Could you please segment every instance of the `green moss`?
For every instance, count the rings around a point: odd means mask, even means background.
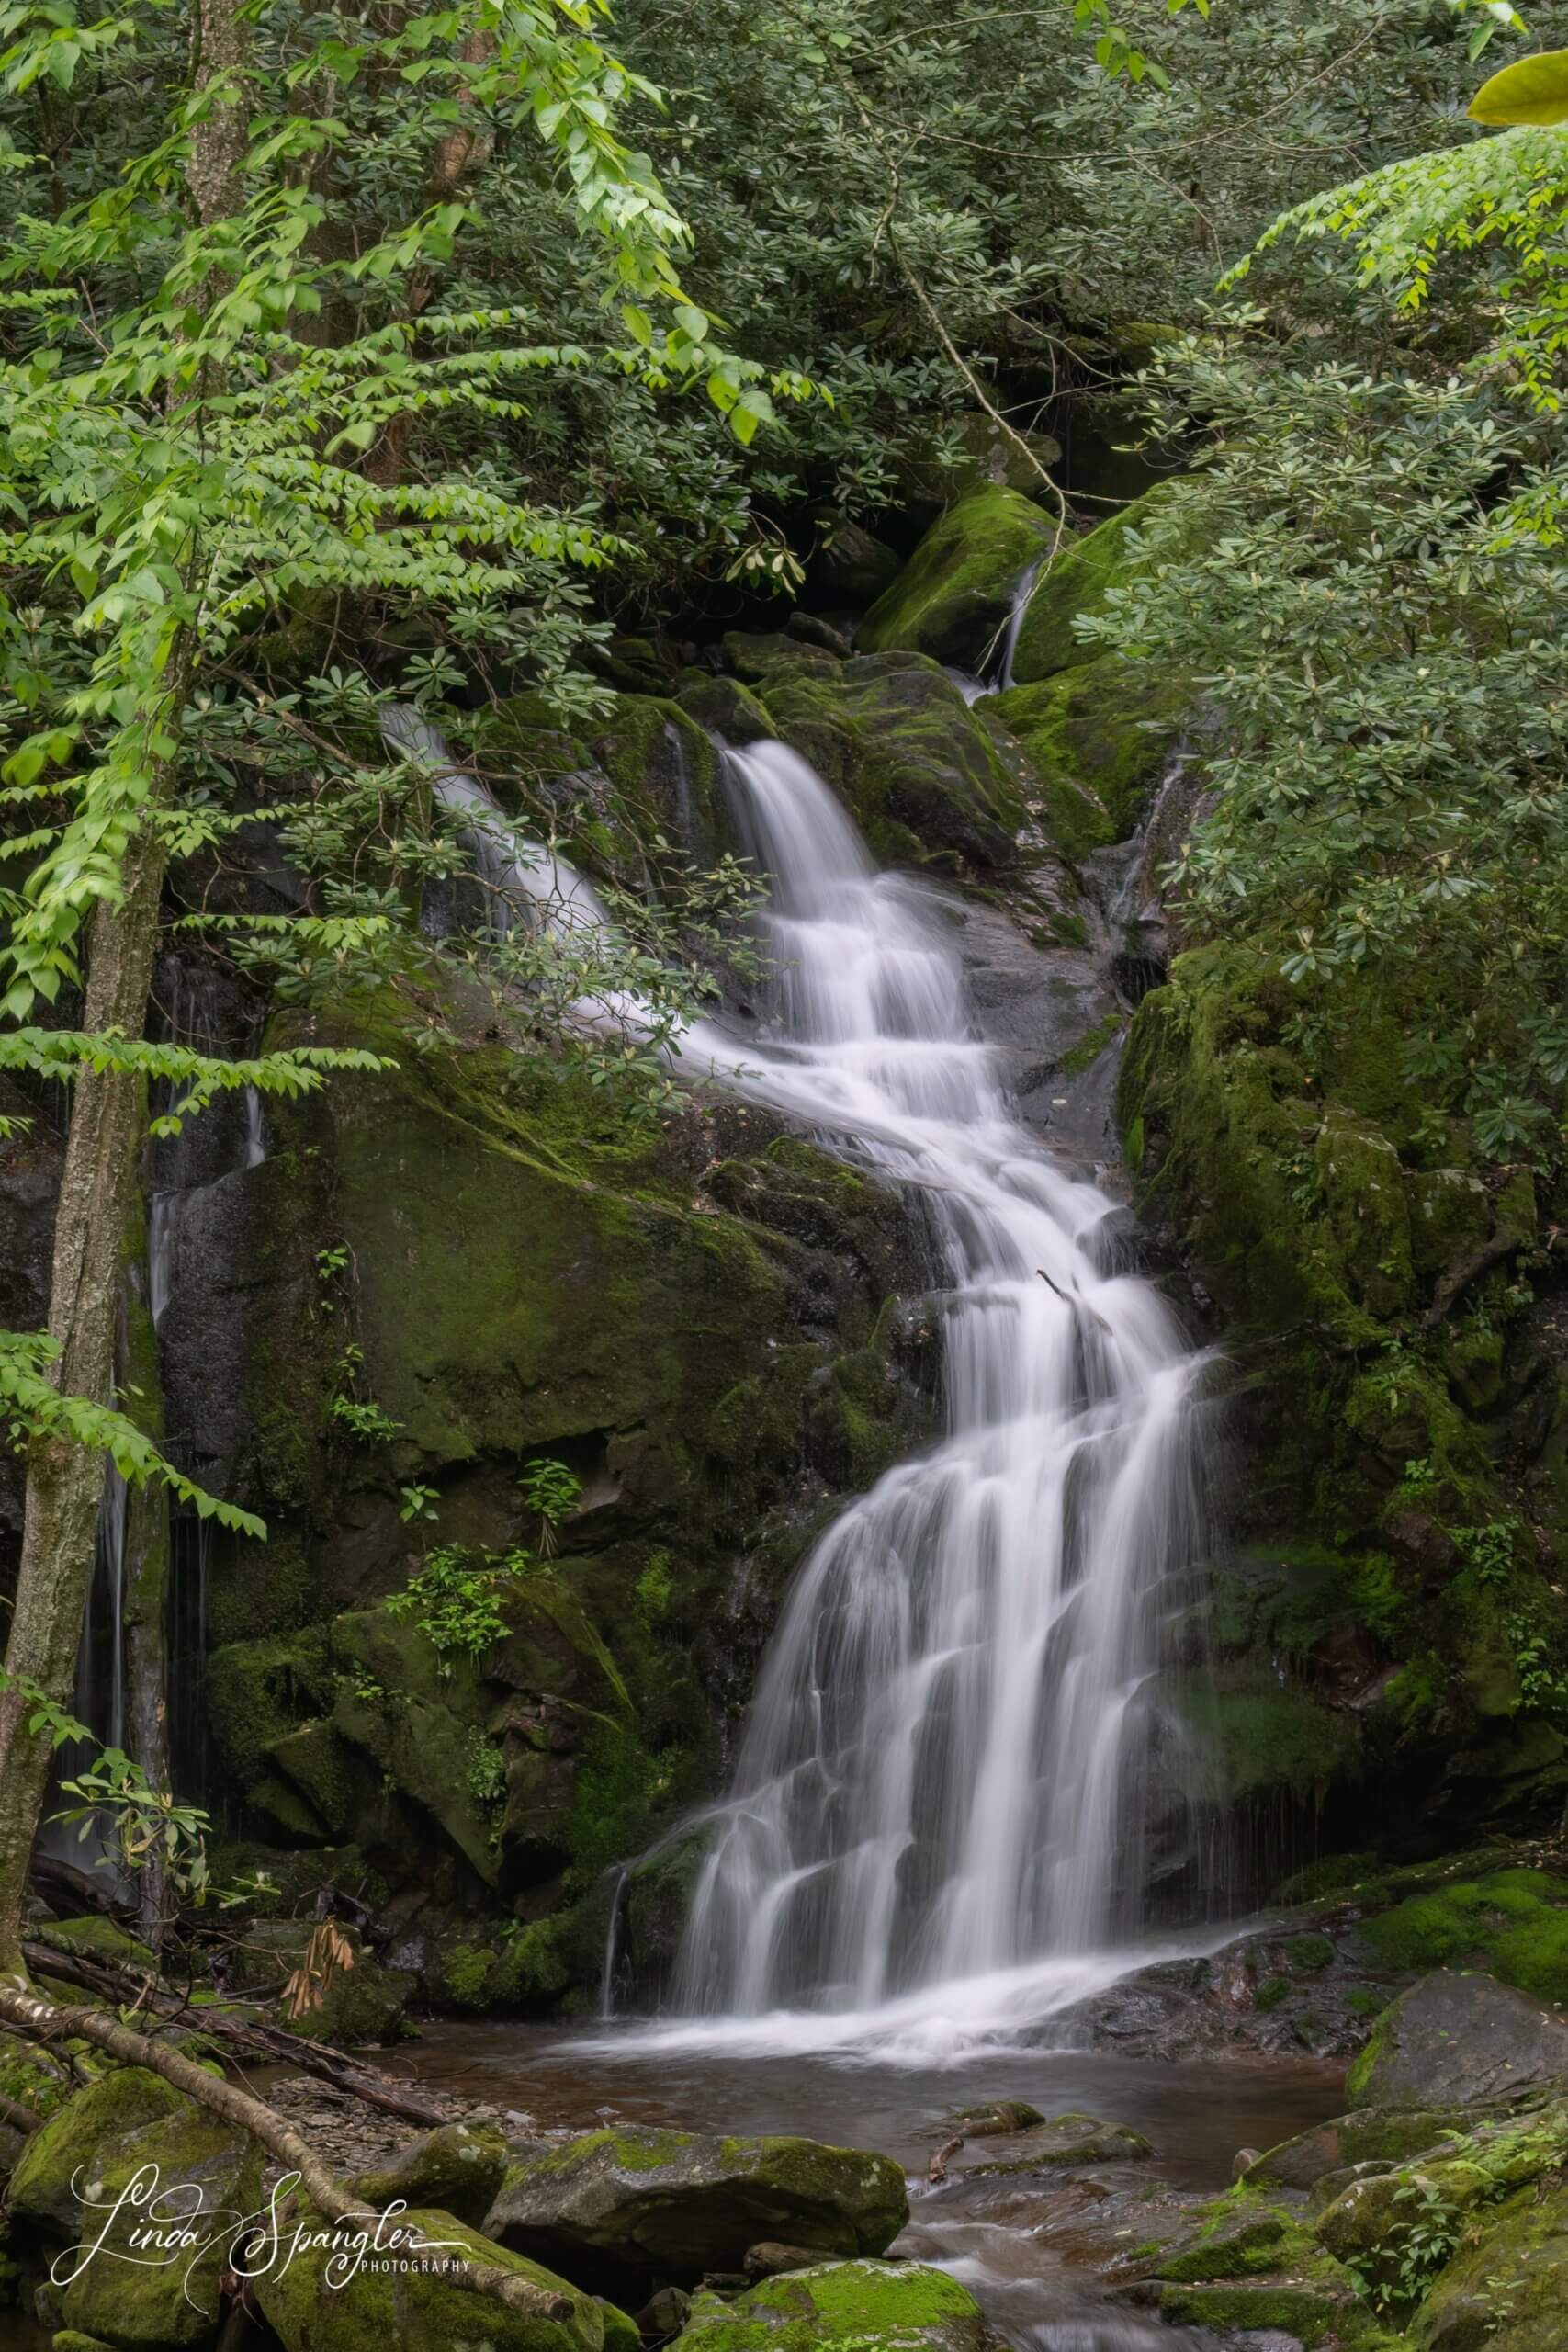
[[[1357,1727],[1309,1690],[1282,1686],[1264,1669],[1224,1667],[1206,1679],[1168,1676],[1161,1686],[1189,1728],[1197,1758],[1214,1793],[1237,1803],[1267,1792],[1283,1792],[1301,1801],[1318,1799],[1333,1785],[1356,1775],[1360,1758]]]
[[[1028,567],[1043,553],[1053,534],[1049,518],[1019,492],[988,484],[959,499],[929,530],[908,563],[860,624],[856,641],[863,652],[906,650],[969,671],[980,670],[994,638],[1007,623],[1014,587]]]
[[[1259,1983],[1253,1993],[1253,2006],[1255,2009],[1265,2012],[1271,2011],[1288,1999],[1295,1989],[1290,1978],[1281,1976],[1275,1976]]]
[[[1222,2330],[1256,2331],[1277,2329],[1297,2337],[1309,2350],[1337,2335],[1348,2315],[1343,2301],[1308,2288],[1276,2284],[1168,2286],[1161,2297],[1160,2316],[1169,2323]]]
[[[846,662],[828,673],[790,672],[766,694],[768,712],[780,735],[814,764],[846,802],[874,852],[886,862],[953,868],[959,864],[1004,866],[1013,856],[1013,837],[1026,814],[1023,791],[989,730],[935,662],[913,653],[885,653]]]
[[[35,1939],[56,1951],[156,1974],[158,1962],[144,1942],[105,1916],[94,1916],[42,1923],[32,1930]]]
[[[1104,613],[1110,594],[1140,559],[1132,539],[1174,508],[1180,495],[1176,484],[1161,483],[1080,537],[1063,540],[1033,589],[1014,650],[1013,675],[1020,684],[1031,684],[1098,659],[1099,644],[1077,636],[1075,622]]]
[[[1458,1962],[1486,1967],[1502,1980],[1551,2001],[1568,2001],[1568,1880],[1529,1870],[1511,1870],[1413,1898],[1361,1924],[1358,1937],[1381,1967],[1423,1972]]]
[[[1018,741],[1034,772],[1053,839],[1071,857],[1131,833],[1149,787],[1160,770],[1180,715],[1179,695],[1117,655],[1104,655],[1034,684],[1018,686],[979,706],[984,717],[1007,729]]]

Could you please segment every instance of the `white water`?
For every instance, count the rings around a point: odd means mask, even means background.
[[[1162,1607],[1198,1544],[1193,1354],[1151,1285],[1106,1268],[1095,1242],[1112,1204],[1055,1165],[1010,1115],[987,1047],[974,1035],[958,962],[936,905],[909,880],[875,871],[847,818],[816,773],[781,744],[730,755],[740,823],[773,883],[767,926],[780,967],[776,1017],[744,1055],[707,1025],[685,1039],[682,1056],[784,1111],[924,1198],[945,1272],[945,1438],[930,1453],[897,1465],[844,1511],[803,1567],[774,1633],[683,1939],[675,1999],[687,2015],[753,2021],[741,2039],[778,2049],[910,2035],[919,2047],[1048,2014],[1134,1963],[1122,1945],[1140,1924],[1142,1821]]]

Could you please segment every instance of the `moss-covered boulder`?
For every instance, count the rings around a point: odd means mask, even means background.
[[[330,2226],[310,2217],[301,2223],[305,2235],[298,2248],[284,2237],[277,2258],[256,2278],[250,2291],[286,2352],[444,2352],[461,2346],[484,2347],[484,2352],[604,2352],[608,2334],[603,2307],[540,2267],[490,2242],[446,2211],[416,2208],[398,2217],[356,2267]],[[570,2308],[563,2319],[521,2312],[441,2275],[443,2251],[503,2269]]]
[[[1180,495],[1175,484],[1161,484],[1077,537],[1066,537],[1034,582],[1014,647],[1013,677],[1016,685],[1029,685],[1102,657],[1099,644],[1077,634],[1077,621],[1104,614],[1111,592],[1122,584],[1141,560],[1140,539],[1153,521],[1170,515]]]
[[[1204,2284],[1171,2284],[1163,2290],[1159,2307],[1162,2319],[1174,2324],[1239,2333],[1245,2340],[1274,2340],[1295,2341],[1311,2352],[1320,2346],[1355,2344],[1359,2336],[1375,2342],[1379,2332],[1348,2277],[1337,2291],[1308,2284],[1269,2280]]]
[[[384,2207],[398,2201],[414,2208],[436,2207],[478,2228],[493,2204],[508,2166],[506,2144],[498,2132],[465,2123],[440,2126],[408,2143],[388,2165],[362,2175],[355,2184],[357,2193],[367,2201]]]
[[[79,2093],[28,2140],[10,2185],[10,2207],[16,2224],[57,2248],[97,2245],[64,2286],[60,2312],[66,2326],[111,2341],[118,2352],[166,2352],[206,2342],[219,2319],[219,2283],[241,2222],[261,2201],[262,2154],[259,2146],[145,2069],[116,2069]],[[152,2224],[165,2233],[149,2255],[150,2241],[132,2236]],[[149,2194],[121,2199],[138,2179]]]
[[[1039,561],[1054,536],[1052,519],[1017,491],[988,483],[961,497],[931,528],[898,577],[866,615],[856,634],[859,647],[869,654],[897,650],[917,652],[969,672],[978,671],[1009,618],[1015,589],[1031,566]]]
[[[1431,2109],[1369,2107],[1328,2121],[1266,2151],[1246,2169],[1242,2178],[1248,2188],[1309,2190],[1331,2176],[1363,2164],[1395,2165],[1438,2146],[1446,2135],[1474,2120],[1473,2111],[1456,2105]]]
[[[877,2347],[877,2352],[980,2352],[994,2340],[976,2301],[960,2282],[926,2265],[855,2260],[789,2272],[729,2301],[708,2290],[694,2297],[685,2328],[676,2341],[683,2352],[814,2352],[817,2346]]]
[[[1511,1869],[1438,1886],[1369,1917],[1359,1931],[1359,1939],[1376,1964],[1397,1970],[1428,1970],[1459,1965],[1483,1969],[1499,1979],[1553,2004],[1568,2003],[1568,1880],[1533,1870]]]
[[[607,2128],[526,2155],[511,2170],[486,2222],[487,2233],[519,2251],[607,2292],[660,2278],[690,2285],[709,2270],[739,2270],[750,2246],[767,2238],[848,2256],[881,2255],[908,2217],[902,2171],[887,2158],[794,2137],[711,2137],[671,2131]]]
[[[1423,1978],[1383,2011],[1348,2079],[1347,2092],[1353,2105],[1414,2109],[1440,2106],[1499,2106],[1549,2086],[1568,2085],[1568,2020],[1531,1996],[1487,1976],[1440,1972]]]
[[[874,854],[886,862],[950,868],[960,864],[991,868],[1011,861],[1015,833],[1028,812],[1017,774],[1001,755],[987,729],[936,662],[912,653],[888,651],[808,672],[793,668],[765,688],[764,700],[776,733],[807,758],[841,796]]]
[[[350,2047],[397,2040],[415,1980],[411,1972],[386,1967],[370,1953],[356,1928],[340,1923],[335,1931],[347,1951],[347,1960],[336,1962],[318,1985],[319,2002],[293,2017],[291,2001],[284,2003],[276,2020],[299,2038]],[[280,1996],[305,1962],[314,1930],[310,1921],[286,1919],[254,1921],[234,1946],[228,1982],[234,1991]]]
[[[1066,853],[1077,856],[1129,835],[1170,750],[1180,714],[1180,696],[1113,654],[1064,667],[1055,675],[983,699],[980,716],[1009,729],[1031,763],[1055,840]]]
[[[714,745],[701,725],[674,701],[659,693],[617,693],[607,714],[588,721],[580,736],[563,728],[539,694],[525,694],[491,706],[476,724],[474,748],[478,763],[503,806],[516,811],[533,831],[552,830],[577,865],[633,890],[678,869],[685,855],[708,864],[722,845]]]

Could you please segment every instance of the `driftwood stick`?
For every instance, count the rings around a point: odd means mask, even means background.
[[[96,2009],[62,2007],[0,1981],[0,2016],[39,2039],[82,2037],[125,2064],[152,2070],[201,2106],[257,2140],[299,2178],[308,2198],[325,2220],[373,2224],[382,2219],[380,2210],[355,2197],[321,2161],[309,2143],[262,2100],[207,2071],[198,2063]],[[434,2245],[450,2283],[487,2296],[523,2315],[562,2322],[574,2316],[574,2301],[515,2274]]]

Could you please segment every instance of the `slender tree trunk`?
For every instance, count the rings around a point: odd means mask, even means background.
[[[143,1085],[133,1076],[84,1069],[76,1082],[55,1231],[49,1328],[61,1348],[52,1374],[61,1391],[107,1402],[112,1388],[122,1238],[134,1199],[143,1119]],[[27,1510],[16,1600],[5,1661],[8,1677],[33,1684],[62,1706],[70,1703],[91,1576],[105,1466],[97,1451],[53,1435],[35,1441],[28,1452]],[[101,900],[90,922],[84,1026],[90,1034],[117,1029],[130,1038],[143,1035],[165,854],[155,830],[144,825],[127,854],[119,901]],[[25,1974],[19,1950],[28,1873],[50,1771],[51,1744],[28,1729],[28,1702],[14,1688],[0,1692],[0,1978]]]
[[[127,1497],[124,1567],[128,1751],[155,1789],[172,1788],[169,1739],[167,1632],[171,1555],[168,1492],[160,1483],[130,1487]],[[133,1200],[121,1289],[121,1363],[138,1394],[131,1404],[139,1424],[161,1447],[164,1433],[163,1396],[156,1333],[152,1321],[148,1263],[148,1193],[139,1182]],[[166,1873],[156,1850],[148,1854],[138,1875],[139,1925],[142,1939],[153,1951],[161,1951],[165,1930]]]

